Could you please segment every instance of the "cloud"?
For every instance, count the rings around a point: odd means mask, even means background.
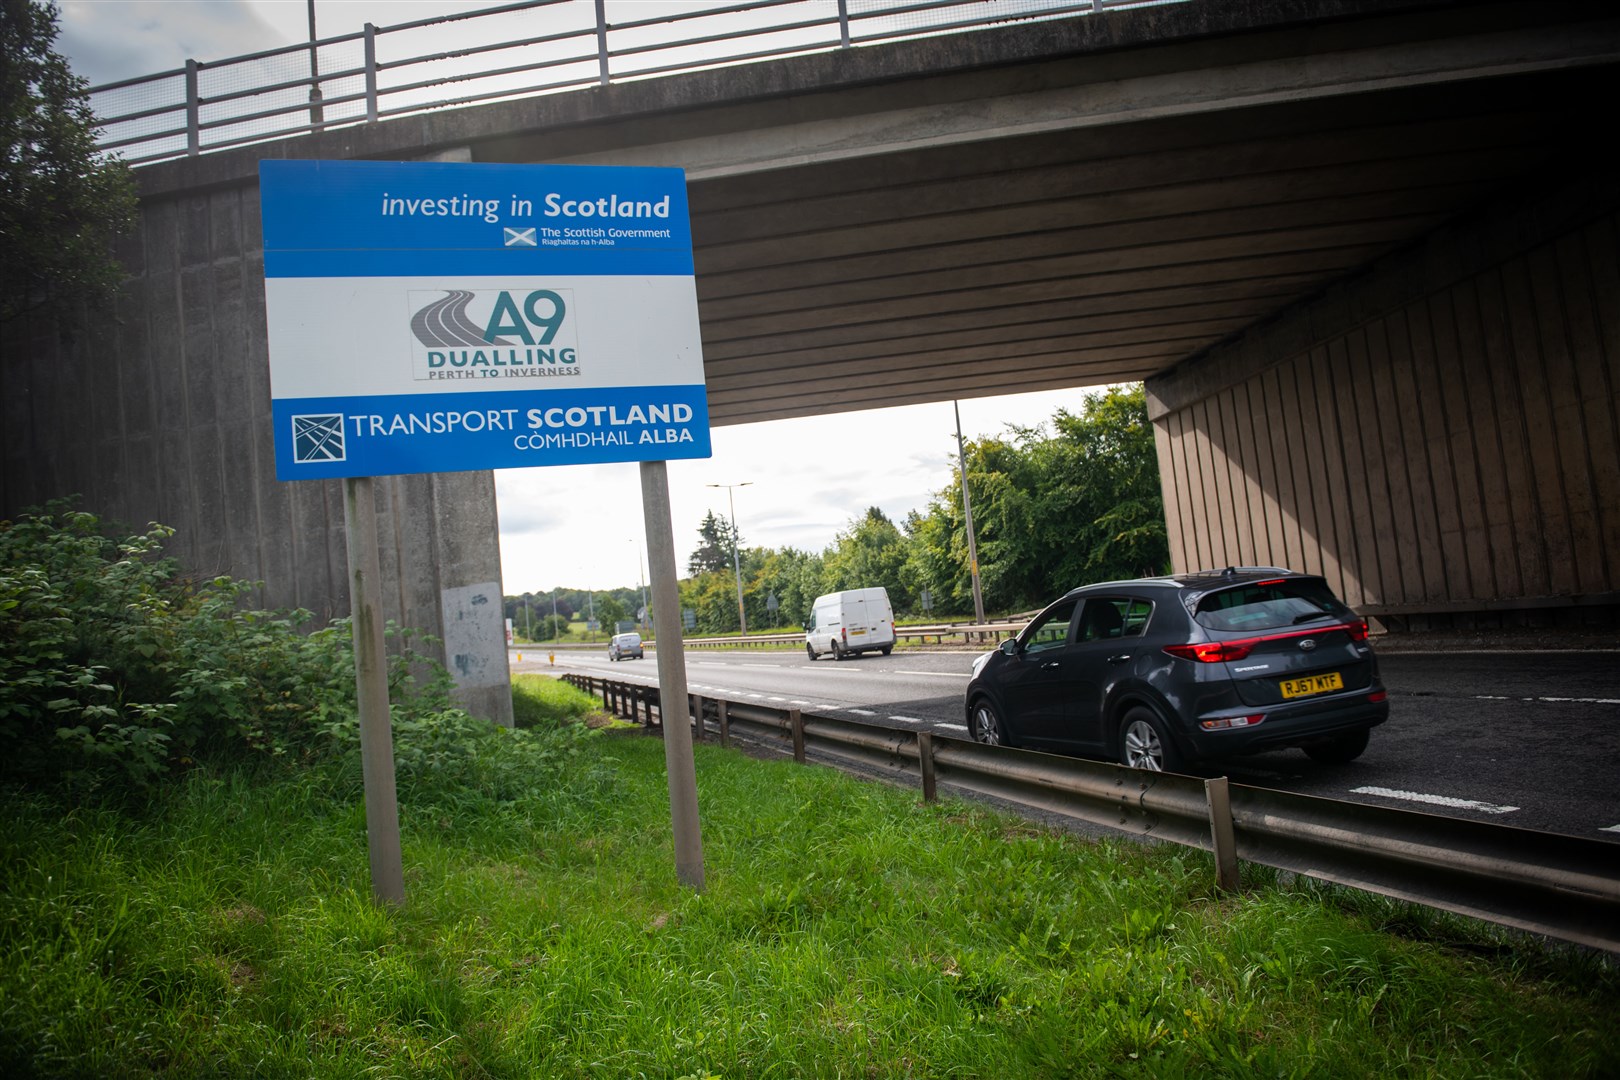
[[[75,72],[94,85],[181,68],[189,58],[204,61],[223,59],[289,44],[291,40],[260,17],[246,0],[197,0],[181,4],[170,0],[123,0],[113,3],[90,0],[62,0],[57,50],[68,58]]]

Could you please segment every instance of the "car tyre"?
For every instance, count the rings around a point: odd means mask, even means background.
[[[1179,772],[1183,765],[1182,756],[1170,738],[1164,722],[1153,710],[1143,706],[1136,706],[1127,711],[1122,722],[1120,734],[1120,759],[1126,766],[1150,771]]]
[[[969,717],[968,725],[970,738],[975,742],[986,745],[1012,745],[998,712],[992,703],[986,698],[980,697],[975,702]]]
[[[847,654],[839,641],[835,638],[832,642],[832,651],[835,661],[840,661],[844,660]]]
[[[1369,732],[1366,728],[1357,731],[1341,733],[1304,746],[1305,753],[1313,760],[1320,763],[1333,765],[1346,764],[1358,758],[1365,750],[1369,741]]]
[[[891,655],[893,646],[886,646],[881,649],[881,653],[883,656],[887,656]]]
[[[806,649],[809,660],[813,662],[817,660],[818,656],[812,644],[808,642],[806,644]]]

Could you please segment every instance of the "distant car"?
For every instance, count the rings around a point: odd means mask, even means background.
[[[1365,751],[1370,730],[1387,719],[1389,707],[1364,621],[1340,601],[1321,577],[1270,567],[1234,567],[1223,570],[1091,585],[1073,590],[1044,609],[1015,637],[975,661],[965,700],[969,735],[979,742],[1056,750],[1110,758],[1142,769],[1175,771],[1194,761],[1297,746],[1322,763],[1347,763]]]
[[[615,661],[632,658],[637,659],[644,659],[644,650],[641,637],[638,633],[617,634],[611,639],[608,651],[610,661]]]

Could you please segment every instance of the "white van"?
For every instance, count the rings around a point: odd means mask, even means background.
[[[892,607],[884,587],[874,587],[827,594],[816,599],[806,631],[806,650],[812,661],[828,653],[841,660],[844,656],[876,649],[889,656],[896,641]]]

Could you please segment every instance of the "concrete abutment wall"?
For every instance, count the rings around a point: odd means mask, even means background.
[[[1614,623],[1620,602],[1620,280],[1620,178],[1605,174],[1451,225],[1307,303],[1149,382],[1173,560],[1177,570],[1257,563],[1323,573],[1347,602],[1393,627],[1417,629],[1551,623]]]

